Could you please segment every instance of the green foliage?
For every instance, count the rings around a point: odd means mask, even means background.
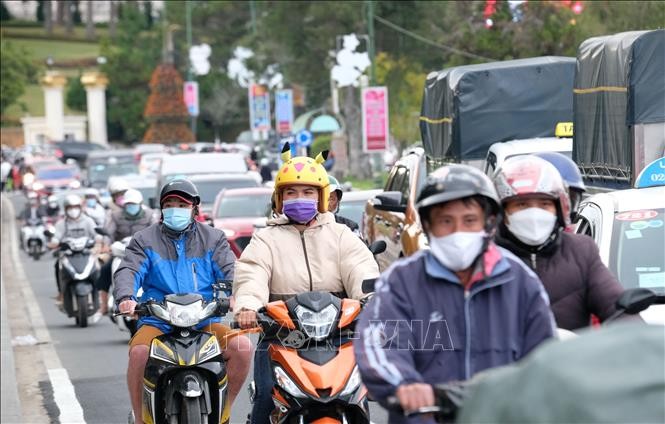
[[[0,55],[2,59],[0,62],[0,114],[4,114],[5,110],[16,101],[24,92],[27,84],[36,80],[38,70],[36,66],[31,62],[29,54],[24,49],[20,49],[10,42],[3,40],[0,43]]]
[[[67,106],[72,110],[81,111],[86,111],[87,107],[87,100],[85,88],[81,82],[81,71],[78,76],[68,78],[67,88],[65,101]]]
[[[12,17],[9,11],[5,5],[3,0],[1,3],[0,1],[0,21],[4,22],[12,19]]]
[[[106,39],[102,42],[101,54],[107,58],[107,62],[102,68],[109,78],[109,85],[107,93],[109,132],[114,137],[122,138],[126,141],[133,141],[141,138],[148,126],[143,117],[144,108],[150,92],[149,83],[152,72],[159,62],[160,56],[161,34],[148,31],[145,16],[137,8],[124,5],[123,10],[123,17],[119,23],[115,44],[111,44],[110,40]]]
[[[315,137],[313,142],[310,148],[310,156],[315,157],[321,152],[325,150],[331,150],[331,142],[332,136],[329,134],[320,134]]]

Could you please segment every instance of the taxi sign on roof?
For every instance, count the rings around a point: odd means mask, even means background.
[[[661,157],[647,165],[640,173],[636,179],[634,187],[637,188],[642,188],[660,186],[665,186],[665,157]]]
[[[558,137],[573,137],[573,123],[571,122],[558,122],[555,128],[555,136]]]

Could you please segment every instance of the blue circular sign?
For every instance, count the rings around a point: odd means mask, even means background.
[[[311,145],[313,141],[313,138],[311,132],[307,130],[302,130],[298,132],[296,136],[296,140],[299,146],[303,147],[307,147]]]

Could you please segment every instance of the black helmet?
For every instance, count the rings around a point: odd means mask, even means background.
[[[183,200],[191,203],[196,207],[200,202],[200,198],[198,190],[194,184],[190,181],[185,179],[175,179],[163,185],[160,195],[160,208],[166,197],[173,195],[177,196]]]
[[[416,207],[422,222],[424,217],[423,212],[429,207],[441,203],[473,196],[482,196],[487,199],[491,209],[489,213],[498,215],[500,211],[500,203],[493,183],[486,175],[476,168],[467,165],[457,164],[450,164],[439,168],[432,172],[428,177],[422,190],[417,199]]]

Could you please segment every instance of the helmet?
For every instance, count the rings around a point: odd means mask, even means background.
[[[87,199],[89,197],[93,197],[97,198],[99,193],[98,192],[96,189],[92,188],[89,188],[85,190],[84,195]]]
[[[115,177],[117,178],[115,178],[111,179],[111,180],[108,187],[109,191],[112,196],[119,193],[127,191],[130,188],[129,185],[124,179]]]
[[[324,213],[328,211],[328,200],[330,192],[330,187],[327,173],[325,169],[322,165],[327,155],[327,151],[322,152],[314,159],[304,156],[291,158],[289,142],[286,142],[281,156],[284,163],[277,174],[275,183],[276,203],[277,212],[282,210],[282,189],[287,186],[300,184],[314,186],[319,188],[318,211]]]
[[[143,196],[140,191],[139,191],[135,189],[129,189],[125,192],[124,197],[124,204],[131,203],[137,204],[141,204],[143,201]]]
[[[49,203],[58,203],[58,199],[57,196],[53,195],[50,195],[47,200],[48,200]]]
[[[160,195],[160,207],[168,196],[176,196],[187,202],[189,202],[196,206],[200,203],[200,198],[198,190],[194,184],[190,181],[185,179],[175,179],[163,185]]]
[[[70,194],[65,197],[64,204],[64,208],[72,207],[76,206],[80,207],[82,203],[82,200],[80,196],[74,194]]]
[[[573,160],[562,154],[557,152],[539,152],[532,154],[543,159],[544,159],[552,164],[559,172],[561,176],[568,186],[586,193],[586,188],[577,164]]]
[[[570,206],[567,187],[555,166],[543,159],[532,155],[525,155],[507,159],[495,174],[494,181],[500,200],[504,206],[506,202],[518,197],[533,194],[542,194],[552,199],[555,203],[560,226],[565,227],[570,224]]]
[[[342,199],[343,191],[339,182],[334,176],[330,175],[328,176],[330,187],[330,192],[337,192],[338,196],[339,201],[340,200]]]
[[[28,198],[28,200],[37,200],[38,198],[38,196],[36,192],[31,192],[33,191],[29,192],[27,196]]]
[[[434,205],[473,196],[482,196],[488,200],[491,210],[486,212],[495,215],[500,214],[500,203],[494,186],[489,178],[479,170],[468,165],[456,164],[448,164],[433,171],[428,177],[418,197],[416,206],[422,222],[424,218],[424,213],[427,208]]]

